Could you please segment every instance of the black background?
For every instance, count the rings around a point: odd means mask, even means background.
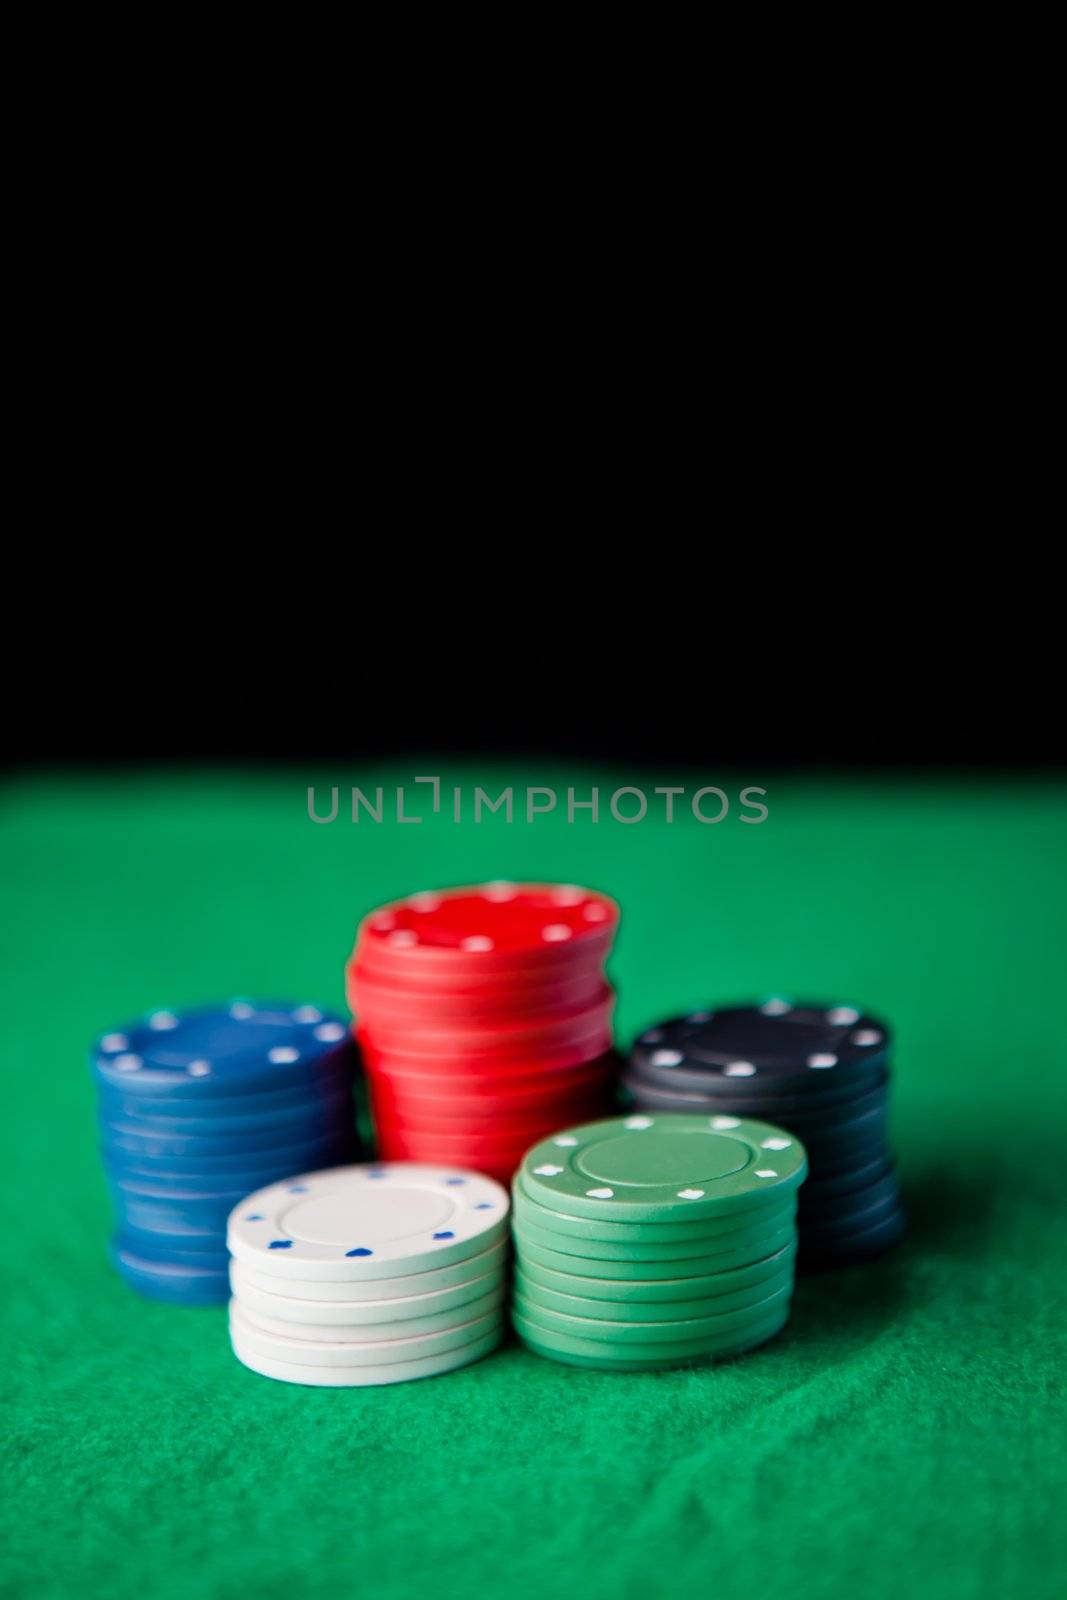
[[[241,636],[191,624],[165,641],[127,640],[68,657],[62,678],[11,697],[5,755],[7,766],[298,762],[318,758],[341,764],[407,754],[536,757],[698,767],[707,773],[742,767],[753,775],[783,768],[1040,770],[1063,766],[1061,719],[1046,712],[1039,683],[1009,682],[998,665],[961,661],[947,642],[943,657],[907,638],[827,638],[818,620],[785,642],[767,630],[730,638],[690,622],[688,636],[672,639],[669,629],[608,626],[588,613],[548,625],[489,630],[476,616],[455,616],[422,633],[398,615],[395,625],[369,629],[355,611],[321,634],[268,615]]]

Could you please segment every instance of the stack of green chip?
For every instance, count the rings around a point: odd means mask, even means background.
[[[512,1315],[517,1335],[531,1351],[568,1364],[617,1371],[654,1370],[736,1355],[774,1337],[788,1318],[794,1278],[797,1191],[808,1170],[804,1148],[794,1137],[769,1124],[725,1115],[635,1114],[559,1132],[528,1151],[513,1183],[513,1229],[517,1260]]]

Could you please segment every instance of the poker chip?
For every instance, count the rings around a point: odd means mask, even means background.
[[[627,1321],[653,1328],[659,1322],[676,1320],[689,1322],[713,1314],[747,1310],[757,1306],[769,1295],[792,1283],[792,1263],[773,1276],[732,1291],[726,1291],[704,1299],[650,1302],[638,1300],[619,1301],[606,1308],[602,1299],[552,1289],[519,1269],[514,1277],[516,1293],[527,1302],[569,1316],[596,1320]]]
[[[222,1007],[179,1012],[159,1011],[98,1038],[89,1058],[98,1096],[102,1162],[114,1204],[117,1227],[111,1258],[124,1281],[145,1295],[179,1304],[224,1304],[229,1295],[226,1225],[230,1213],[245,1194],[303,1170],[350,1162],[358,1153],[352,1097],[355,1050],[345,1020],[311,1005],[290,1006],[237,1000]]]
[[[626,1305],[681,1301],[701,1303],[750,1289],[791,1270],[796,1254],[795,1238],[770,1257],[744,1266],[694,1277],[671,1277],[648,1280],[625,1278],[604,1278],[563,1271],[547,1265],[527,1243],[517,1272],[529,1283],[536,1283],[565,1296],[613,1301],[617,1309],[610,1314],[623,1316]]]
[[[618,907],[603,895],[573,886],[499,883],[420,893],[373,912],[361,922],[345,982],[363,1058],[379,1152],[384,1159],[469,1167],[506,1183],[524,1151],[553,1130],[605,1113],[612,1105],[619,1061],[612,1051],[613,991],[603,972],[618,923]]]
[[[406,1276],[470,1258],[489,1248],[506,1230],[509,1212],[507,1191],[489,1177],[463,1170],[408,1163],[376,1163],[305,1175],[249,1195],[231,1214],[226,1238],[231,1254],[238,1260],[279,1278],[354,1281]]]
[[[612,1346],[605,1340],[574,1338],[543,1327],[521,1311],[512,1309],[512,1323],[522,1343],[532,1352],[566,1364],[616,1372],[655,1371],[702,1364],[711,1359],[724,1360],[742,1354],[767,1342],[780,1332],[788,1320],[789,1306],[787,1302],[768,1317],[725,1332],[717,1339],[713,1335],[697,1341],[695,1349],[678,1341],[665,1344]],[[653,1357],[646,1354],[651,1347],[661,1352]]]
[[[808,1167],[801,1142],[769,1124],[740,1118],[669,1115],[635,1115],[581,1126],[552,1136],[527,1152],[521,1168],[523,1189],[534,1201],[581,1216],[630,1221],[650,1221],[719,1216],[739,1212],[790,1194],[802,1183]]]
[[[344,1021],[313,1006],[283,1007],[236,1000],[224,1008],[209,1008],[181,1013],[157,1011],[140,1021],[101,1036],[94,1047],[93,1066],[99,1080],[125,1094],[206,1101],[211,1097],[291,1089],[313,1081],[315,1071],[329,1071],[350,1047]]]
[[[280,1381],[308,1386],[341,1387],[383,1386],[449,1373],[478,1362],[498,1347],[503,1336],[502,1322],[480,1339],[435,1356],[376,1366],[316,1366],[267,1357],[245,1340],[239,1329],[231,1326],[231,1340],[234,1354],[241,1363],[255,1373]]]
[[[480,1280],[488,1274],[501,1275],[505,1266],[510,1241],[504,1234],[486,1249],[474,1255],[445,1265],[387,1278],[314,1281],[289,1277],[282,1283],[272,1274],[261,1272],[244,1261],[230,1260],[230,1275],[235,1294],[246,1283],[267,1293],[282,1294],[287,1298],[350,1303],[398,1299],[413,1299]]]
[[[566,1256],[580,1254],[583,1258],[607,1263],[654,1264],[677,1263],[677,1271],[684,1271],[694,1259],[703,1264],[719,1262],[722,1266],[742,1265],[748,1260],[772,1253],[795,1237],[795,1221],[791,1218],[780,1226],[767,1226],[702,1240],[665,1242],[661,1244],[641,1242],[632,1245],[592,1240],[577,1241],[538,1227],[528,1220],[521,1222],[524,1235],[529,1241]]]
[[[736,1354],[774,1336],[786,1322],[795,1273],[797,1192],[807,1171],[805,1151],[797,1138],[766,1122],[727,1116],[640,1113],[564,1129],[527,1151],[512,1184],[513,1238],[517,1261],[511,1320],[522,1342],[537,1355],[610,1370],[647,1370]]]
[[[398,1382],[452,1370],[490,1352],[502,1339],[506,1320],[508,1195],[491,1177],[455,1168],[405,1163],[377,1163],[307,1174],[247,1196],[233,1211],[228,1225],[231,1342],[237,1359],[259,1373],[285,1381],[360,1386]]]
[[[179,1304],[216,1304],[225,1299],[227,1281],[225,1267],[200,1266],[190,1262],[167,1261],[159,1258],[145,1259],[116,1241],[112,1248],[112,1258],[117,1270],[127,1283],[152,1298]]]
[[[126,1226],[116,1231],[112,1240],[112,1250],[127,1252],[140,1260],[160,1264],[170,1263],[184,1266],[209,1268],[214,1271],[226,1271],[230,1260],[224,1244],[219,1244],[215,1239],[180,1233],[165,1233],[161,1231],[145,1231]]]
[[[523,884],[496,882],[463,889],[422,893],[370,913],[359,931],[374,962],[395,971],[447,972],[481,977],[498,968],[532,977],[552,971],[567,971],[569,953],[582,947],[607,948],[618,921],[618,909],[609,898],[575,886]]]
[[[274,1314],[277,1309],[265,1311],[262,1303],[254,1305],[248,1300],[238,1301],[246,1322],[258,1331],[289,1339],[307,1340],[318,1343],[367,1344],[388,1345],[391,1351],[396,1345],[405,1351],[409,1340],[447,1335],[450,1343],[467,1342],[456,1337],[457,1325],[465,1329],[491,1316],[497,1317],[506,1295],[504,1282],[499,1282],[488,1290],[463,1300],[452,1308],[392,1323],[344,1323],[335,1321],[318,1324],[302,1322],[295,1328],[293,1322]],[[464,1321],[458,1323],[460,1312]],[[298,1306],[308,1302],[296,1302]]]
[[[898,1241],[905,1223],[888,1138],[891,1033],[884,1023],[847,1004],[826,1006],[775,999],[756,1005],[701,1011],[648,1028],[635,1042],[623,1079],[626,1097],[637,1113],[683,1112],[769,1118],[803,1142],[811,1171],[800,1198],[798,1221],[801,1262],[824,1265],[864,1258]]]
[[[505,1292],[503,1272],[495,1270],[449,1288],[386,1299],[347,1301],[306,1299],[261,1289],[234,1261],[229,1272],[234,1297],[253,1318],[266,1319],[265,1325],[292,1331],[292,1325],[345,1328],[387,1326],[402,1322],[414,1332],[431,1330],[423,1326],[464,1307],[467,1318],[481,1314],[475,1307],[485,1300],[502,1299]],[[321,1337],[308,1332],[307,1337]]]
[[[232,1151],[226,1155],[146,1156],[142,1151],[130,1152],[106,1141],[102,1146],[102,1158],[106,1167],[118,1174],[179,1188],[201,1189],[212,1186],[217,1177],[225,1177],[228,1187],[247,1192],[269,1181],[272,1172],[290,1172],[304,1170],[309,1162],[338,1153],[342,1160],[346,1142],[334,1135],[335,1144],[327,1144],[321,1139],[248,1151]]]
[[[793,1290],[792,1275],[752,1305],[727,1311],[716,1308],[709,1313],[678,1319],[663,1319],[653,1324],[606,1318],[606,1302],[598,1303],[601,1315],[565,1313],[548,1308],[542,1300],[535,1301],[526,1296],[520,1282],[515,1285],[514,1305],[517,1313],[538,1326],[573,1338],[608,1343],[614,1348],[640,1346],[640,1354],[648,1359],[672,1354],[671,1350],[658,1348],[662,1345],[681,1345],[690,1354],[700,1354],[706,1340],[719,1338],[756,1321],[763,1321],[786,1307]]]

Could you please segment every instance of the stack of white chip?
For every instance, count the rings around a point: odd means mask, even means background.
[[[383,1163],[340,1168],[290,1179],[250,1195],[230,1214],[227,1237],[231,1256],[230,1334],[235,1354],[244,1365],[268,1377],[307,1385],[339,1387],[391,1384],[444,1373],[475,1362],[498,1346],[504,1333],[509,1201],[506,1191],[492,1179],[463,1170],[408,1163]]]

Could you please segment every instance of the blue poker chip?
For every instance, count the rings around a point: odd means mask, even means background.
[[[196,1267],[142,1258],[115,1243],[112,1247],[112,1258],[117,1271],[126,1283],[145,1296],[173,1304],[196,1305],[222,1305],[228,1300],[230,1292],[228,1270]]]
[[[355,1138],[334,1133],[328,1138],[263,1154],[253,1165],[251,1158],[216,1157],[214,1166],[205,1165],[206,1158],[154,1162],[141,1156],[131,1156],[105,1147],[102,1152],[105,1169],[114,1176],[172,1191],[200,1195],[228,1189],[246,1194],[288,1176],[352,1162],[355,1155]]]
[[[265,1118],[281,1116],[292,1110],[308,1110],[351,1092],[356,1055],[348,1051],[338,1060],[332,1059],[301,1085],[280,1090],[232,1095],[212,1095],[207,1099],[127,1092],[125,1086],[116,1087],[97,1078],[99,1103],[112,1115],[148,1116],[154,1119],[164,1119],[181,1131],[208,1118],[228,1123],[261,1116]]]
[[[224,1236],[228,1216],[238,1202],[246,1197],[247,1191],[222,1192],[209,1195],[197,1195],[133,1184],[129,1181],[108,1173],[117,1226],[151,1232],[156,1230],[194,1235],[211,1240]]]
[[[145,1261],[171,1263],[192,1268],[205,1268],[213,1271],[228,1270],[229,1253],[220,1235],[202,1236],[133,1228],[125,1225],[116,1232],[113,1239],[114,1248],[123,1250]]]
[[[342,1103],[338,1113],[328,1116],[317,1115],[311,1119],[301,1118],[281,1124],[235,1132],[224,1131],[188,1135],[155,1133],[134,1120],[100,1120],[102,1141],[108,1149],[135,1161],[140,1158],[153,1162],[178,1158],[180,1167],[188,1157],[196,1161],[206,1157],[205,1165],[212,1166],[219,1157],[244,1166],[258,1164],[260,1152],[269,1152],[299,1144],[309,1144],[345,1135],[356,1126],[352,1103]]]
[[[148,1136],[185,1138],[200,1135],[226,1137],[263,1132],[279,1143],[278,1130],[301,1124],[312,1127],[330,1119],[350,1114],[352,1106],[351,1085],[345,1082],[328,1093],[285,1098],[285,1103],[261,1108],[253,1106],[240,1114],[218,1114],[215,1102],[196,1106],[197,1115],[168,1116],[153,1109],[160,1102],[144,1100],[139,1105],[135,1097],[117,1096],[108,1091],[99,1095],[99,1112],[106,1121],[128,1122]]]
[[[352,1049],[348,1027],[340,1016],[309,1005],[290,1006],[235,1000],[226,1006],[179,1013],[156,1011],[142,1021],[102,1036],[93,1048],[92,1061],[98,1080],[129,1095],[208,1101],[214,1098],[298,1088],[336,1060],[351,1059]]]

